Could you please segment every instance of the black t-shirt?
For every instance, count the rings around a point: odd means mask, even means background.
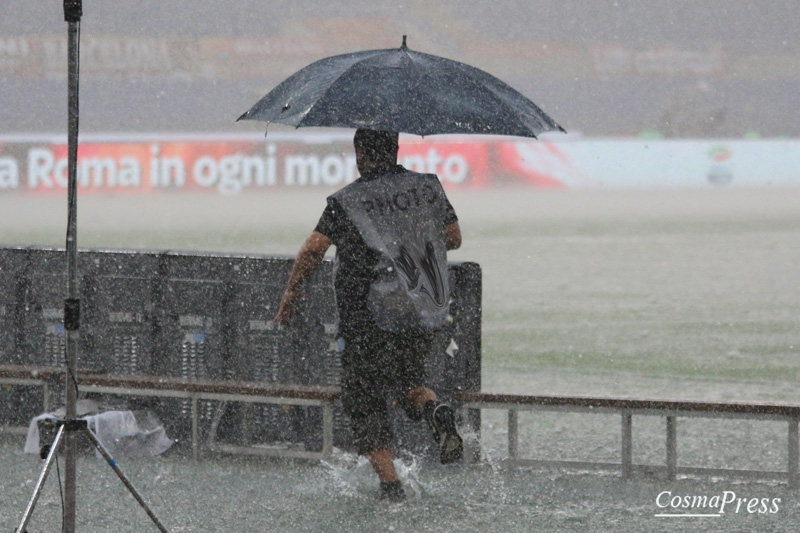
[[[377,254],[366,246],[359,232],[335,198],[329,196],[327,205],[320,218],[315,230],[329,238],[336,247],[337,270],[334,282],[340,321],[340,330],[344,336],[354,329],[359,329],[372,323],[366,304],[370,286],[374,280],[374,268],[379,258]],[[357,181],[366,181],[390,179],[395,175],[407,172],[402,166],[397,165],[387,173],[363,175]],[[456,214],[450,202],[446,201],[446,211],[443,218],[443,225],[447,226],[458,221]]]

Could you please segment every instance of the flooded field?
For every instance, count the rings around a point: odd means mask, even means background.
[[[510,190],[455,191],[449,195],[461,221],[465,245],[450,260],[478,262],[483,268],[483,390],[495,392],[800,403],[797,381],[800,373],[800,288],[796,273],[800,258],[800,195],[796,190],[610,191],[542,191]],[[403,505],[386,505],[375,500],[377,485],[367,463],[343,453],[328,465],[299,464],[217,457],[196,462],[178,455],[124,461],[123,467],[171,531],[216,531],[235,529],[266,531],[577,531],[730,530],[791,531],[800,527],[796,494],[782,484],[716,479],[666,481],[652,478],[623,481],[616,475],[557,470],[505,469],[505,415],[486,411],[482,424],[485,464],[462,469],[405,460],[399,466],[413,496]],[[80,197],[78,240],[82,247],[161,249],[280,254],[294,254],[317,221],[327,190],[232,196],[168,194],[146,197]],[[786,426],[777,422],[690,421],[679,425],[681,462],[693,466],[781,469],[786,465]],[[616,461],[619,456],[619,421],[603,415],[547,413],[521,416],[522,453],[537,459]],[[78,531],[148,531],[147,518],[102,461],[87,457],[80,460]],[[66,198],[0,195],[0,244],[64,246]],[[42,464],[36,457],[21,454],[23,438],[8,435],[0,440],[0,529],[14,530]],[[731,493],[745,505],[726,504],[719,517],[689,518],[656,517],[672,509],[660,506],[674,496],[730,497]],[[664,420],[645,417],[634,426],[634,461],[664,464]],[[29,531],[58,530],[61,513],[56,471],[52,473]],[[747,502],[756,498],[755,512],[746,512]]]

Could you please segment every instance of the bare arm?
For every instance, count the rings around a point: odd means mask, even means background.
[[[455,223],[450,224],[445,227],[445,237],[447,250],[452,250],[457,249],[461,246],[462,240],[461,231],[458,222],[453,222]]]
[[[287,286],[281,301],[275,320],[278,324],[285,325],[294,314],[296,305],[303,293],[303,286],[319,265],[323,258],[325,253],[332,243],[330,239],[321,233],[314,231],[305,242],[301,248],[294,262]]]

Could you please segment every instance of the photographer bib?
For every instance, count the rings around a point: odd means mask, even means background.
[[[438,178],[431,174],[408,172],[370,180],[353,182],[333,195],[361,235],[366,246],[378,253],[379,259],[374,268],[375,278],[370,287],[366,306],[380,329],[392,332],[414,329],[436,330],[447,324],[449,313],[449,290],[443,218],[445,214],[446,199]]]

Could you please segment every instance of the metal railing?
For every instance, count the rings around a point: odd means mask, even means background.
[[[786,480],[790,488],[798,488],[798,470],[800,451],[798,436],[798,423],[800,419],[800,405],[656,400],[621,398],[611,398],[493,394],[476,392],[457,392],[453,398],[461,404],[462,417],[474,416],[474,412],[483,409],[507,410],[508,462],[514,465],[549,466],[564,466],[582,469],[619,471],[626,478],[637,472],[663,472],[669,480],[680,474],[716,476],[732,476],[761,479]],[[758,470],[709,468],[678,465],[678,447],[677,430],[678,418],[699,418],[745,419],[781,421],[787,423],[787,469],[779,472]],[[606,463],[586,461],[556,461],[525,459],[519,453],[519,411],[548,411],[602,414],[614,414],[620,416],[621,444],[619,463]],[[666,456],[664,465],[642,465],[633,463],[633,444],[632,421],[634,416],[664,416],[666,423]],[[478,449],[469,449],[465,451],[465,458],[473,461],[479,458]],[[467,442],[471,447],[479,443]]]

